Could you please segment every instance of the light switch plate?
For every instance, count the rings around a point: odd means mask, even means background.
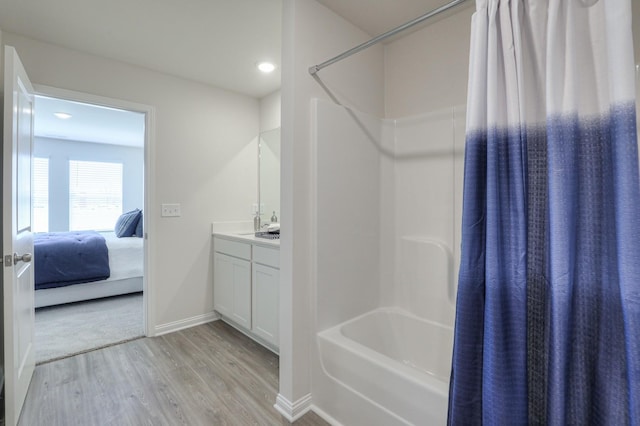
[[[161,207],[161,216],[164,217],[177,217],[181,216],[181,208],[180,204],[162,204]]]

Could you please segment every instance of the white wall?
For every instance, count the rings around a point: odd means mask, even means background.
[[[0,84],[0,94],[4,94],[4,49],[3,47],[0,53],[0,82],[2,82],[2,84]],[[3,43],[3,33],[1,29],[0,30],[0,47],[4,46]],[[1,117],[0,121],[2,121]]]
[[[0,128],[3,129],[4,113],[4,72],[4,49],[2,48],[0,52],[0,124]],[[1,368],[0,373],[0,380],[4,381],[4,327],[0,327],[0,364]],[[0,296],[0,318],[4,318],[4,314],[3,310],[4,302],[3,296]],[[0,47],[2,47],[3,33],[0,28]],[[2,233],[0,229],[0,240],[4,241]],[[2,283],[4,279],[0,278],[0,283]],[[4,422],[4,415],[0,416]]]
[[[376,117],[337,106],[330,101],[318,100],[316,110],[312,115],[318,118],[314,131],[316,143],[315,152],[315,166],[317,170],[316,236],[317,264],[316,285],[317,331],[321,331],[375,308],[379,305],[380,289],[380,188],[381,170],[380,166],[381,121]]]
[[[632,0],[632,21],[634,41],[635,59],[635,63],[640,65],[640,1]]]
[[[280,397],[290,404],[300,402],[311,390],[311,358],[317,363],[314,340],[315,332],[314,321],[315,311],[314,270],[315,242],[313,233],[315,185],[312,169],[314,158],[311,141],[311,115],[310,106],[312,98],[332,99],[377,116],[383,115],[383,57],[381,47],[376,47],[319,72],[320,81],[315,80],[308,74],[308,68],[369,39],[368,35],[313,0],[283,0],[282,125],[282,201],[281,264]]]
[[[259,129],[259,103],[257,99],[122,63],[43,43],[5,32],[2,42],[15,47],[34,83],[153,106],[155,110],[155,144],[153,148],[156,176],[151,197],[157,203],[147,216],[151,215],[156,226],[147,230],[151,244],[152,286],[154,290],[155,324],[160,325],[213,313],[212,271],[210,258],[211,238],[210,232],[211,222],[250,219],[250,205],[255,202],[257,176],[256,167],[256,142]],[[160,218],[160,203],[181,203],[182,216],[178,218]]]
[[[281,126],[281,96],[280,89],[260,99],[260,132],[271,130]]]
[[[475,11],[474,2],[466,2],[447,17],[430,22],[423,28],[385,45],[385,109],[387,118],[407,117],[434,111],[447,107],[466,103],[468,77],[471,15]]]

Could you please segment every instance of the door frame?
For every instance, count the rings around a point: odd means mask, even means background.
[[[148,105],[81,92],[42,85],[34,84],[34,94],[43,96],[125,110],[144,114],[145,118],[144,147],[144,183],[143,188],[144,194],[143,209],[145,213],[144,220],[143,301],[143,319],[145,336],[151,337],[156,334],[155,289],[151,284],[153,271],[155,270],[153,262],[155,258],[155,220],[153,214],[155,203],[155,107]],[[35,108],[35,114],[39,113]]]

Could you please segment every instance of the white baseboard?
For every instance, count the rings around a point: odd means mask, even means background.
[[[208,313],[204,314],[168,323],[159,325],[156,326],[154,335],[158,336],[188,328],[217,320],[220,318],[217,313],[213,312]]]
[[[306,395],[292,403],[280,394],[278,394],[274,408],[290,422],[294,422],[310,410],[312,401],[311,394]]]

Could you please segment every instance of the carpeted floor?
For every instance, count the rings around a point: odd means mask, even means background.
[[[143,324],[143,303],[142,292],[130,295],[126,295],[37,309],[35,316],[35,349],[36,363],[41,363],[88,351],[141,337],[144,335]]]

